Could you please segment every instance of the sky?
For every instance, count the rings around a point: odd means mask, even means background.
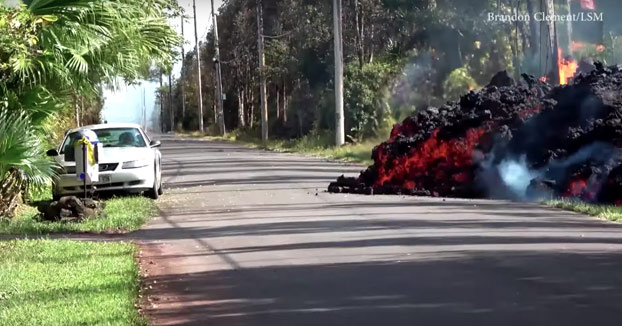
[[[159,104],[156,108],[156,99],[155,92],[159,85],[155,82],[143,82],[139,85],[133,86],[122,86],[115,90],[108,89],[104,90],[104,94],[105,102],[102,114],[105,121],[112,122],[124,122],[143,123],[143,91],[144,93],[144,105],[147,111],[148,126],[158,126],[159,124],[157,119],[159,111]],[[211,4],[209,0],[196,0],[197,14],[197,29],[200,39],[204,38],[211,24]],[[194,29],[192,0],[179,0],[179,4],[185,9],[187,18],[184,24],[185,39],[184,48],[186,52],[191,51],[195,47],[194,36]],[[181,18],[170,22],[181,35]],[[178,76],[182,65],[178,63],[174,66],[173,75]],[[215,0],[215,4],[216,11],[222,4],[223,0]]]

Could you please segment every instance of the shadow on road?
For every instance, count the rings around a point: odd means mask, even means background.
[[[622,290],[622,254],[589,254],[517,252],[511,253],[492,252],[473,256],[461,252],[461,257],[412,262],[372,262],[357,264],[336,264],[297,266],[284,266],[153,277],[145,279],[147,284],[155,283],[167,288],[184,308],[157,309],[150,313],[158,319],[183,320],[185,325],[288,325],[294,319],[297,325],[568,325],[618,325]],[[504,255],[507,268],[495,261],[497,255]],[[503,287],[495,288],[503,282]]]

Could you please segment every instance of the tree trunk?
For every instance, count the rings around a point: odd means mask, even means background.
[[[539,23],[534,19],[529,19],[529,28],[530,32],[529,39],[529,47],[531,51],[530,55],[533,61],[537,57],[539,61],[540,41],[540,36]],[[527,0],[527,9],[529,16],[533,18],[536,12],[534,9],[533,2],[538,0]],[[540,71],[539,74],[543,74]]]
[[[364,42],[363,38],[364,33],[363,24],[362,10],[359,4],[359,0],[354,0],[355,26],[356,24],[356,41],[357,51],[359,63],[359,68],[362,69],[364,64]]]
[[[18,204],[21,193],[21,190],[23,185],[23,181],[20,176],[20,172],[11,168],[4,179],[0,180],[0,217],[14,217],[14,212]]]
[[[74,110],[76,127],[80,127],[80,118],[79,107],[77,98],[76,94],[73,94]]]
[[[84,96],[80,96],[80,107],[79,111],[80,115],[80,123],[83,125],[88,123],[86,122],[85,121],[85,109],[84,100]]]
[[[288,103],[287,96],[286,88],[286,84],[284,81],[282,89],[283,95],[283,112],[282,117],[284,125],[285,124],[287,123],[287,101]]]
[[[244,107],[245,97],[245,91],[244,87],[240,87],[238,93],[238,127],[240,128],[244,128],[245,126],[245,116],[244,118],[245,111]]]
[[[255,93],[252,87],[249,89],[250,95],[250,101],[249,120],[248,119],[250,128],[253,128],[254,124],[254,119],[255,99]]]
[[[375,34],[374,36],[375,30],[373,23],[370,28],[370,39],[368,43],[369,45],[368,54],[369,52],[369,60],[368,62],[369,64],[373,63],[374,57],[374,42]]]
[[[276,115],[277,121],[280,121],[281,115],[280,96],[280,88],[278,84],[275,85],[276,95]]]

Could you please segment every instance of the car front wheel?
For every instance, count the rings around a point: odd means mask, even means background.
[[[152,188],[145,193],[148,197],[154,199],[158,199],[161,194],[163,193],[162,188],[161,182],[161,178],[158,178],[157,171],[157,166],[154,173],[154,184]]]

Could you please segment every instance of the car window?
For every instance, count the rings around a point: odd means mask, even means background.
[[[94,130],[98,137],[100,143],[102,143],[104,148],[117,147],[146,147],[147,145],[144,138],[141,133],[137,128],[111,128],[109,129],[102,129]],[[67,136],[64,143],[61,148],[62,152],[60,153],[66,153],[73,152],[73,144],[83,136],[78,132],[73,132]]]

